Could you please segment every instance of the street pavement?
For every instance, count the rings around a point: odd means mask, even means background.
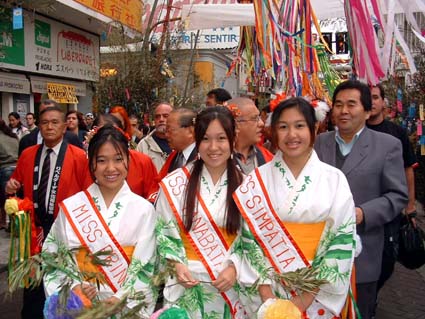
[[[381,291],[379,298],[376,319],[425,319],[425,266],[415,270],[409,270],[397,263],[394,274]],[[8,257],[9,241],[9,234],[4,230],[0,230],[0,319],[11,319],[20,318],[20,312],[22,297],[22,290],[11,296],[7,294],[7,285],[6,266]],[[419,210],[419,222],[425,230],[425,216],[423,210]]]

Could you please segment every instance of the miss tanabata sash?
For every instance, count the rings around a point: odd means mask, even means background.
[[[184,219],[181,205],[184,201],[184,194],[190,174],[188,170],[184,167],[173,172],[161,181],[161,187],[171,208],[182,233],[190,243],[202,263],[213,281],[217,279],[214,273],[219,271],[227,257],[227,253],[229,249],[228,245],[209,211],[199,193],[196,194],[198,204],[198,211],[194,213],[192,227],[189,233],[184,225]],[[220,293],[230,309],[233,318],[248,318],[240,302],[237,294],[233,288],[225,292]]]

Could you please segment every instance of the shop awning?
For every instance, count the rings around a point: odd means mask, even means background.
[[[23,74],[19,74],[0,72],[0,92],[5,92],[25,94],[30,94],[30,83],[27,78]]]
[[[45,77],[34,76],[30,76],[31,86],[32,92],[37,93],[48,94],[48,83],[53,83],[62,85],[66,85],[75,87],[75,95],[78,96],[86,96],[86,83],[84,82],[71,81],[53,78]],[[70,103],[72,102],[67,102]]]

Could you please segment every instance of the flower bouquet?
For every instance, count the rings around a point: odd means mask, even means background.
[[[15,197],[13,197],[6,200],[4,208],[6,212],[9,216],[11,228],[11,240],[10,244],[8,268],[9,268],[9,275],[13,272],[17,264],[26,260],[30,257],[31,241],[31,212],[34,208],[33,203],[28,198],[22,199]],[[27,285],[29,279],[27,276],[22,284]]]

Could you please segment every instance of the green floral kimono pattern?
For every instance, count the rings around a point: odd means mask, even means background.
[[[258,171],[265,186],[273,208],[283,222],[287,221],[293,223],[311,223],[326,222],[314,259],[309,261],[311,266],[318,270],[318,278],[326,280],[326,284],[321,285],[313,303],[307,310],[308,318],[332,318],[340,313],[347,296],[356,249],[356,235],[353,200],[346,178],[341,172],[330,166],[319,161],[314,152],[298,178],[294,178],[283,160],[280,151],[271,162],[260,167]],[[261,303],[257,290],[258,284],[271,284],[277,298],[290,299],[291,295],[276,279],[275,271],[245,222],[241,236],[237,240],[232,248],[232,259],[239,268],[239,281],[241,285],[241,301],[248,306],[251,314],[256,313]],[[250,196],[264,196],[260,188],[251,190]],[[249,176],[241,186],[245,190],[250,179]],[[240,189],[234,194],[237,198],[240,194]],[[287,271],[295,271],[289,266]]]
[[[98,291],[99,301],[114,296],[121,299],[127,296],[128,300],[127,307],[132,308],[141,303],[145,304],[139,314],[141,318],[148,318],[153,311],[157,297],[157,289],[152,280],[156,272],[157,263],[156,248],[156,243],[154,232],[156,221],[156,216],[153,206],[143,198],[131,192],[126,182],[107,209],[97,184],[94,184],[87,189],[104,219],[109,225],[110,230],[122,247],[134,246],[132,258],[127,270],[127,275],[122,285],[115,294],[107,284],[100,284]],[[54,253],[61,247],[66,247],[72,255],[74,250],[81,248],[81,244],[69,222],[61,209],[43,246],[43,250]],[[75,267],[66,269],[74,273],[73,279],[58,270],[47,273],[44,278],[44,284],[48,296],[59,290],[64,281],[70,281],[71,288],[81,283],[77,278],[81,277],[76,261]],[[73,201],[73,196],[65,201]]]
[[[228,319],[232,318],[229,307],[215,287],[210,284],[212,280],[202,262],[195,260],[188,260],[186,254],[181,237],[179,227],[161,185],[161,189],[156,204],[156,210],[158,214],[158,220],[156,230],[156,234],[158,245],[158,253],[160,256],[162,270],[166,265],[168,260],[176,261],[188,265],[193,277],[199,280],[200,284],[192,288],[186,289],[182,286],[178,284],[176,278],[172,276],[165,282],[164,297],[165,303],[169,305],[176,305],[185,309],[189,314],[191,319]],[[212,182],[209,174],[205,169],[202,173],[200,187],[200,193],[219,227],[223,227],[224,223],[224,215],[225,209],[224,204],[227,191],[227,183],[226,179],[220,180],[215,186]],[[225,171],[222,177],[228,176]]]

